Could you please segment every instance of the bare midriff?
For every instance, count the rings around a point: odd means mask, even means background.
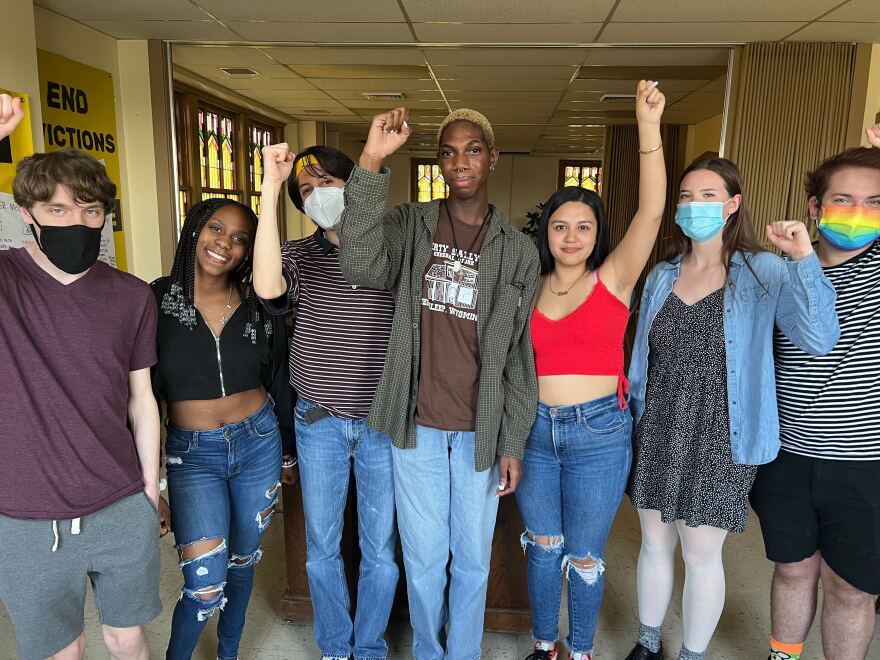
[[[170,423],[179,428],[191,430],[210,430],[241,421],[258,411],[266,402],[267,394],[264,388],[260,387],[217,399],[180,401],[169,404],[168,409],[168,415]]]
[[[583,403],[618,393],[618,376],[614,375],[551,375],[538,377],[538,397],[540,402],[553,406],[567,406]]]

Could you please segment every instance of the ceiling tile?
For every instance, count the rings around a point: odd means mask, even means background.
[[[683,43],[698,42],[740,43],[766,41],[776,41],[786,36],[804,24],[804,21],[792,22],[719,22],[709,22],[684,24],[678,23],[641,22],[637,23],[610,23],[602,33],[599,41],[619,43],[634,42],[638,43],[653,42]]]
[[[263,90],[308,90],[316,88],[307,80],[295,77],[293,78],[281,78],[269,80],[258,78],[230,78],[224,84],[231,89],[240,90],[252,90],[256,89]]]
[[[631,80],[576,79],[572,82],[569,93],[576,92],[595,92],[621,94],[635,94],[637,82],[635,79]],[[660,89],[665,93],[671,93],[685,91],[693,91],[699,89],[710,81],[706,80],[667,80],[660,80]]]
[[[770,3],[766,0],[738,0],[734,8],[725,0],[677,0],[673,2],[659,2],[655,0],[622,0],[615,10],[611,23],[626,22],[657,22],[682,23],[679,27],[682,32],[688,31],[684,24],[704,22],[717,22],[720,17],[731,17],[734,9],[736,16],[747,17],[751,21],[790,21],[794,19],[806,22],[817,18],[828,10],[834,4],[828,0],[774,0]],[[679,41],[691,41],[691,39],[683,39]]]
[[[501,47],[467,48],[457,47],[453,48],[424,48],[426,58],[431,65],[482,65],[486,66],[505,65],[527,66],[548,65],[552,66],[567,65],[579,65],[583,60],[587,50],[583,48],[509,48]]]
[[[531,79],[527,80],[505,79],[458,79],[441,82],[441,86],[447,95],[454,94],[459,90],[486,91],[527,91],[540,92],[544,91],[561,93],[568,87],[568,80],[547,80]]]
[[[842,42],[880,42],[880,23],[862,23],[826,22],[812,23],[791,36],[790,41],[819,41]]]
[[[338,43],[351,42],[412,42],[412,36],[406,24],[402,23],[354,23],[348,22],[326,23],[274,22],[258,22],[226,21],[228,26],[249,40],[270,42],[275,41],[322,42]]]
[[[34,4],[79,21],[100,20],[126,21],[137,20],[197,20],[210,19],[210,16],[193,4],[176,0],[151,0],[147,2],[110,2],[106,0],[35,0]]]
[[[324,92],[316,89],[298,90],[268,89],[256,89],[248,91],[247,95],[271,106],[291,106],[296,105],[303,106],[302,102],[321,101],[328,101],[332,98]]]
[[[162,20],[136,21],[95,21],[89,20],[82,23],[99,31],[119,39],[158,39],[181,40],[210,40],[237,41],[242,40],[239,36],[224,28],[222,24],[212,20],[200,21],[166,21]]]
[[[614,4],[614,0],[556,0],[538,5],[527,2],[511,2],[507,0],[482,0],[476,3],[469,0],[443,0],[443,2],[428,2],[424,0],[401,0],[412,22],[446,22],[491,23],[503,16],[506,22],[534,23],[539,17],[541,22],[554,23],[604,21]]]
[[[531,91],[475,91],[471,90],[467,91],[461,90],[447,93],[452,95],[459,101],[463,103],[476,103],[481,101],[515,103],[533,101],[555,101],[559,96],[559,92],[536,93]]]
[[[541,23],[523,24],[511,23],[473,24],[451,23],[417,23],[412,25],[420,41],[450,43],[514,43],[519,42],[530,43],[540,42],[555,43],[591,43],[603,24],[599,22],[592,23]]]
[[[661,48],[603,47],[605,48],[590,48],[584,64],[591,65],[628,66],[641,66],[647,64],[654,66],[675,66],[679,65],[698,66],[727,65],[729,48]]]
[[[362,65],[424,65],[424,58],[420,50],[415,47],[387,48],[305,47],[273,47],[264,49],[266,53],[284,64],[318,64],[322,65],[341,64],[346,65],[354,63]]]
[[[443,104],[443,97],[438,91],[425,91],[418,91],[402,92],[404,96],[403,104],[411,108],[413,103],[428,103]],[[334,90],[333,97],[343,102],[348,101],[354,102],[359,101],[364,102],[368,101],[364,91]],[[389,83],[387,89],[383,90],[371,90],[376,93],[401,93],[401,90],[395,89],[393,83]]]
[[[348,79],[326,78],[314,78],[309,79],[317,88],[331,91],[338,90],[349,92],[390,92],[394,91],[413,92],[422,90],[431,91],[437,91],[436,84],[430,79],[399,79],[391,81],[384,79]]]
[[[354,63],[349,65],[334,64],[330,65],[316,64],[290,65],[292,69],[302,76],[310,78],[341,78],[350,79],[355,78],[378,79],[426,79],[430,77],[429,69],[425,66],[399,65],[363,65]]]
[[[251,79],[258,80],[262,79],[268,81],[286,78],[301,78],[296,74],[285,66],[274,64],[249,67],[256,71],[261,75]],[[231,76],[212,63],[197,64],[179,65],[204,77],[220,80],[242,79],[239,77]]]
[[[727,75],[718,78],[710,82],[699,90],[707,92],[709,91],[718,92],[724,93],[726,89]]]
[[[323,0],[319,2],[293,2],[289,0],[261,0],[257,2],[241,2],[241,0],[194,0],[195,4],[199,5],[221,19],[255,21],[267,21],[315,23],[340,21],[349,22],[397,22],[405,20],[395,0],[369,0],[369,2],[353,2],[349,0]]]
[[[193,64],[220,66],[257,67],[276,63],[261,50],[253,47],[188,45],[174,44],[172,48],[172,59],[174,63],[186,66]]]
[[[577,66],[439,66],[433,66],[433,71],[438,80],[443,81],[477,78],[527,81],[531,79],[569,81],[577,71]]]
[[[861,23],[870,22],[880,23],[880,4],[875,0],[850,0],[850,1],[826,15],[822,17],[822,21],[832,21],[855,22]]]

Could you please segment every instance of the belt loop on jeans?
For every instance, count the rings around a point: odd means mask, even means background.
[[[579,425],[583,424],[583,415],[582,406],[579,404],[575,406],[576,412],[577,422]]]

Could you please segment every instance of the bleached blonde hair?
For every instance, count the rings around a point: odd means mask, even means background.
[[[478,127],[481,131],[485,142],[490,149],[495,148],[495,141],[494,132],[490,122],[483,114],[475,110],[468,108],[460,108],[453,111],[444,119],[439,128],[437,136],[438,144],[446,127],[455,122],[460,121],[466,121]]]

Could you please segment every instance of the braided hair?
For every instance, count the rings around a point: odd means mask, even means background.
[[[162,298],[160,307],[163,313],[177,318],[180,323],[192,330],[196,325],[196,311],[194,301],[196,250],[199,235],[208,221],[220,208],[230,205],[236,206],[250,220],[256,232],[258,218],[250,208],[234,200],[222,198],[211,198],[196,203],[187,211],[170,276],[168,289]],[[267,337],[272,335],[272,321],[258,299],[250,283],[252,268],[252,252],[235,270],[229,273],[230,279],[247,311],[247,321],[244,334],[255,344],[257,340],[257,329],[262,325]]]

